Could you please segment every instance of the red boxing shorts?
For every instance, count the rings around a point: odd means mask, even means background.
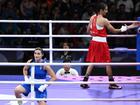
[[[93,40],[91,40],[90,43],[88,51],[86,61],[89,62],[93,63],[92,62],[94,63],[95,62],[101,62],[99,63],[103,62],[106,62],[107,63],[111,61],[109,48],[107,42],[101,42]]]

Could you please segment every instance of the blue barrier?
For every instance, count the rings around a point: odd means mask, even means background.
[[[137,33],[136,40],[137,38],[136,45],[137,50],[136,55],[136,61],[139,62],[140,62],[140,27],[138,27],[137,29]],[[140,65],[137,65],[137,70],[140,70]],[[140,17],[139,17],[137,19],[140,23]]]

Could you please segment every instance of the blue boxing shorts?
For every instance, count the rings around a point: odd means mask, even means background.
[[[37,89],[39,88],[41,84],[36,84],[34,85],[35,97],[38,98],[47,98],[47,90],[46,89],[42,92],[41,92]],[[24,96],[28,96],[28,95],[31,91],[31,85],[29,84],[22,84],[21,87],[22,85],[25,89],[25,92],[23,94]]]

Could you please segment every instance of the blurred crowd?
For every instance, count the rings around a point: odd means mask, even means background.
[[[109,8],[109,13],[108,11],[107,18],[110,20],[125,20],[123,21],[132,20],[136,20],[137,18],[140,14],[140,1],[136,0],[0,0],[0,18],[1,20],[5,19],[10,20],[89,20],[89,19],[95,12],[94,13],[95,6],[97,3],[102,1],[107,3]],[[49,31],[48,24],[43,23],[41,24],[35,24],[23,23],[0,23],[0,34],[21,34],[48,35]],[[15,47],[35,47],[39,46],[44,48],[48,48],[49,44],[49,42],[48,38],[0,38],[0,46],[3,47],[10,47],[8,46]],[[87,24],[75,24],[71,23],[67,24],[60,24],[56,23],[58,24],[53,24],[53,34],[64,35],[70,34],[71,36],[72,34],[79,35],[83,35],[87,34],[86,31]],[[56,48],[60,48],[63,42],[65,41],[69,42],[72,48],[86,48],[88,45],[90,39],[88,38],[54,38],[53,43],[53,47]],[[109,43],[111,47],[118,46],[123,46],[128,45],[125,47],[134,47],[136,42],[130,40],[135,40],[133,38],[129,39],[124,39],[114,38],[113,40],[108,39],[110,43]],[[115,27],[120,27],[121,24],[115,24],[114,23]],[[127,33],[132,33],[136,34],[135,30],[132,31]],[[130,41],[131,41],[131,45],[130,46]]]
[[[140,6],[140,1],[136,0],[0,0],[0,18],[3,19],[21,19],[40,20],[87,20],[94,12],[94,7],[96,4],[97,3],[103,1],[107,3],[109,7],[109,18],[112,20],[116,19],[119,20],[135,20],[135,17],[139,16]]]

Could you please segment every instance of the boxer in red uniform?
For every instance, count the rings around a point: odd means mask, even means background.
[[[97,62],[101,63],[102,62],[107,63],[111,62],[111,59],[109,49],[106,38],[107,36],[107,29],[113,33],[125,32],[126,31],[129,29],[134,28],[139,26],[139,24],[138,22],[132,23],[133,24],[129,25],[130,26],[124,25],[119,29],[114,28],[110,23],[108,19],[104,17],[108,11],[108,6],[104,3],[100,2],[102,3],[96,4],[98,5],[95,12],[96,12],[96,14],[92,16],[91,16],[89,24],[87,28],[87,32],[92,36],[92,40],[90,42],[89,49],[87,55],[86,61],[88,62],[92,62],[97,63]],[[106,65],[106,72],[109,78],[109,81],[114,81],[114,79],[112,74],[112,70],[110,65]],[[93,65],[89,65],[88,67],[84,78],[83,81],[88,81],[89,76],[93,68]],[[116,85],[118,84],[109,84],[109,89],[120,89],[123,87]],[[88,84],[81,84],[80,86],[83,88],[89,88]]]

